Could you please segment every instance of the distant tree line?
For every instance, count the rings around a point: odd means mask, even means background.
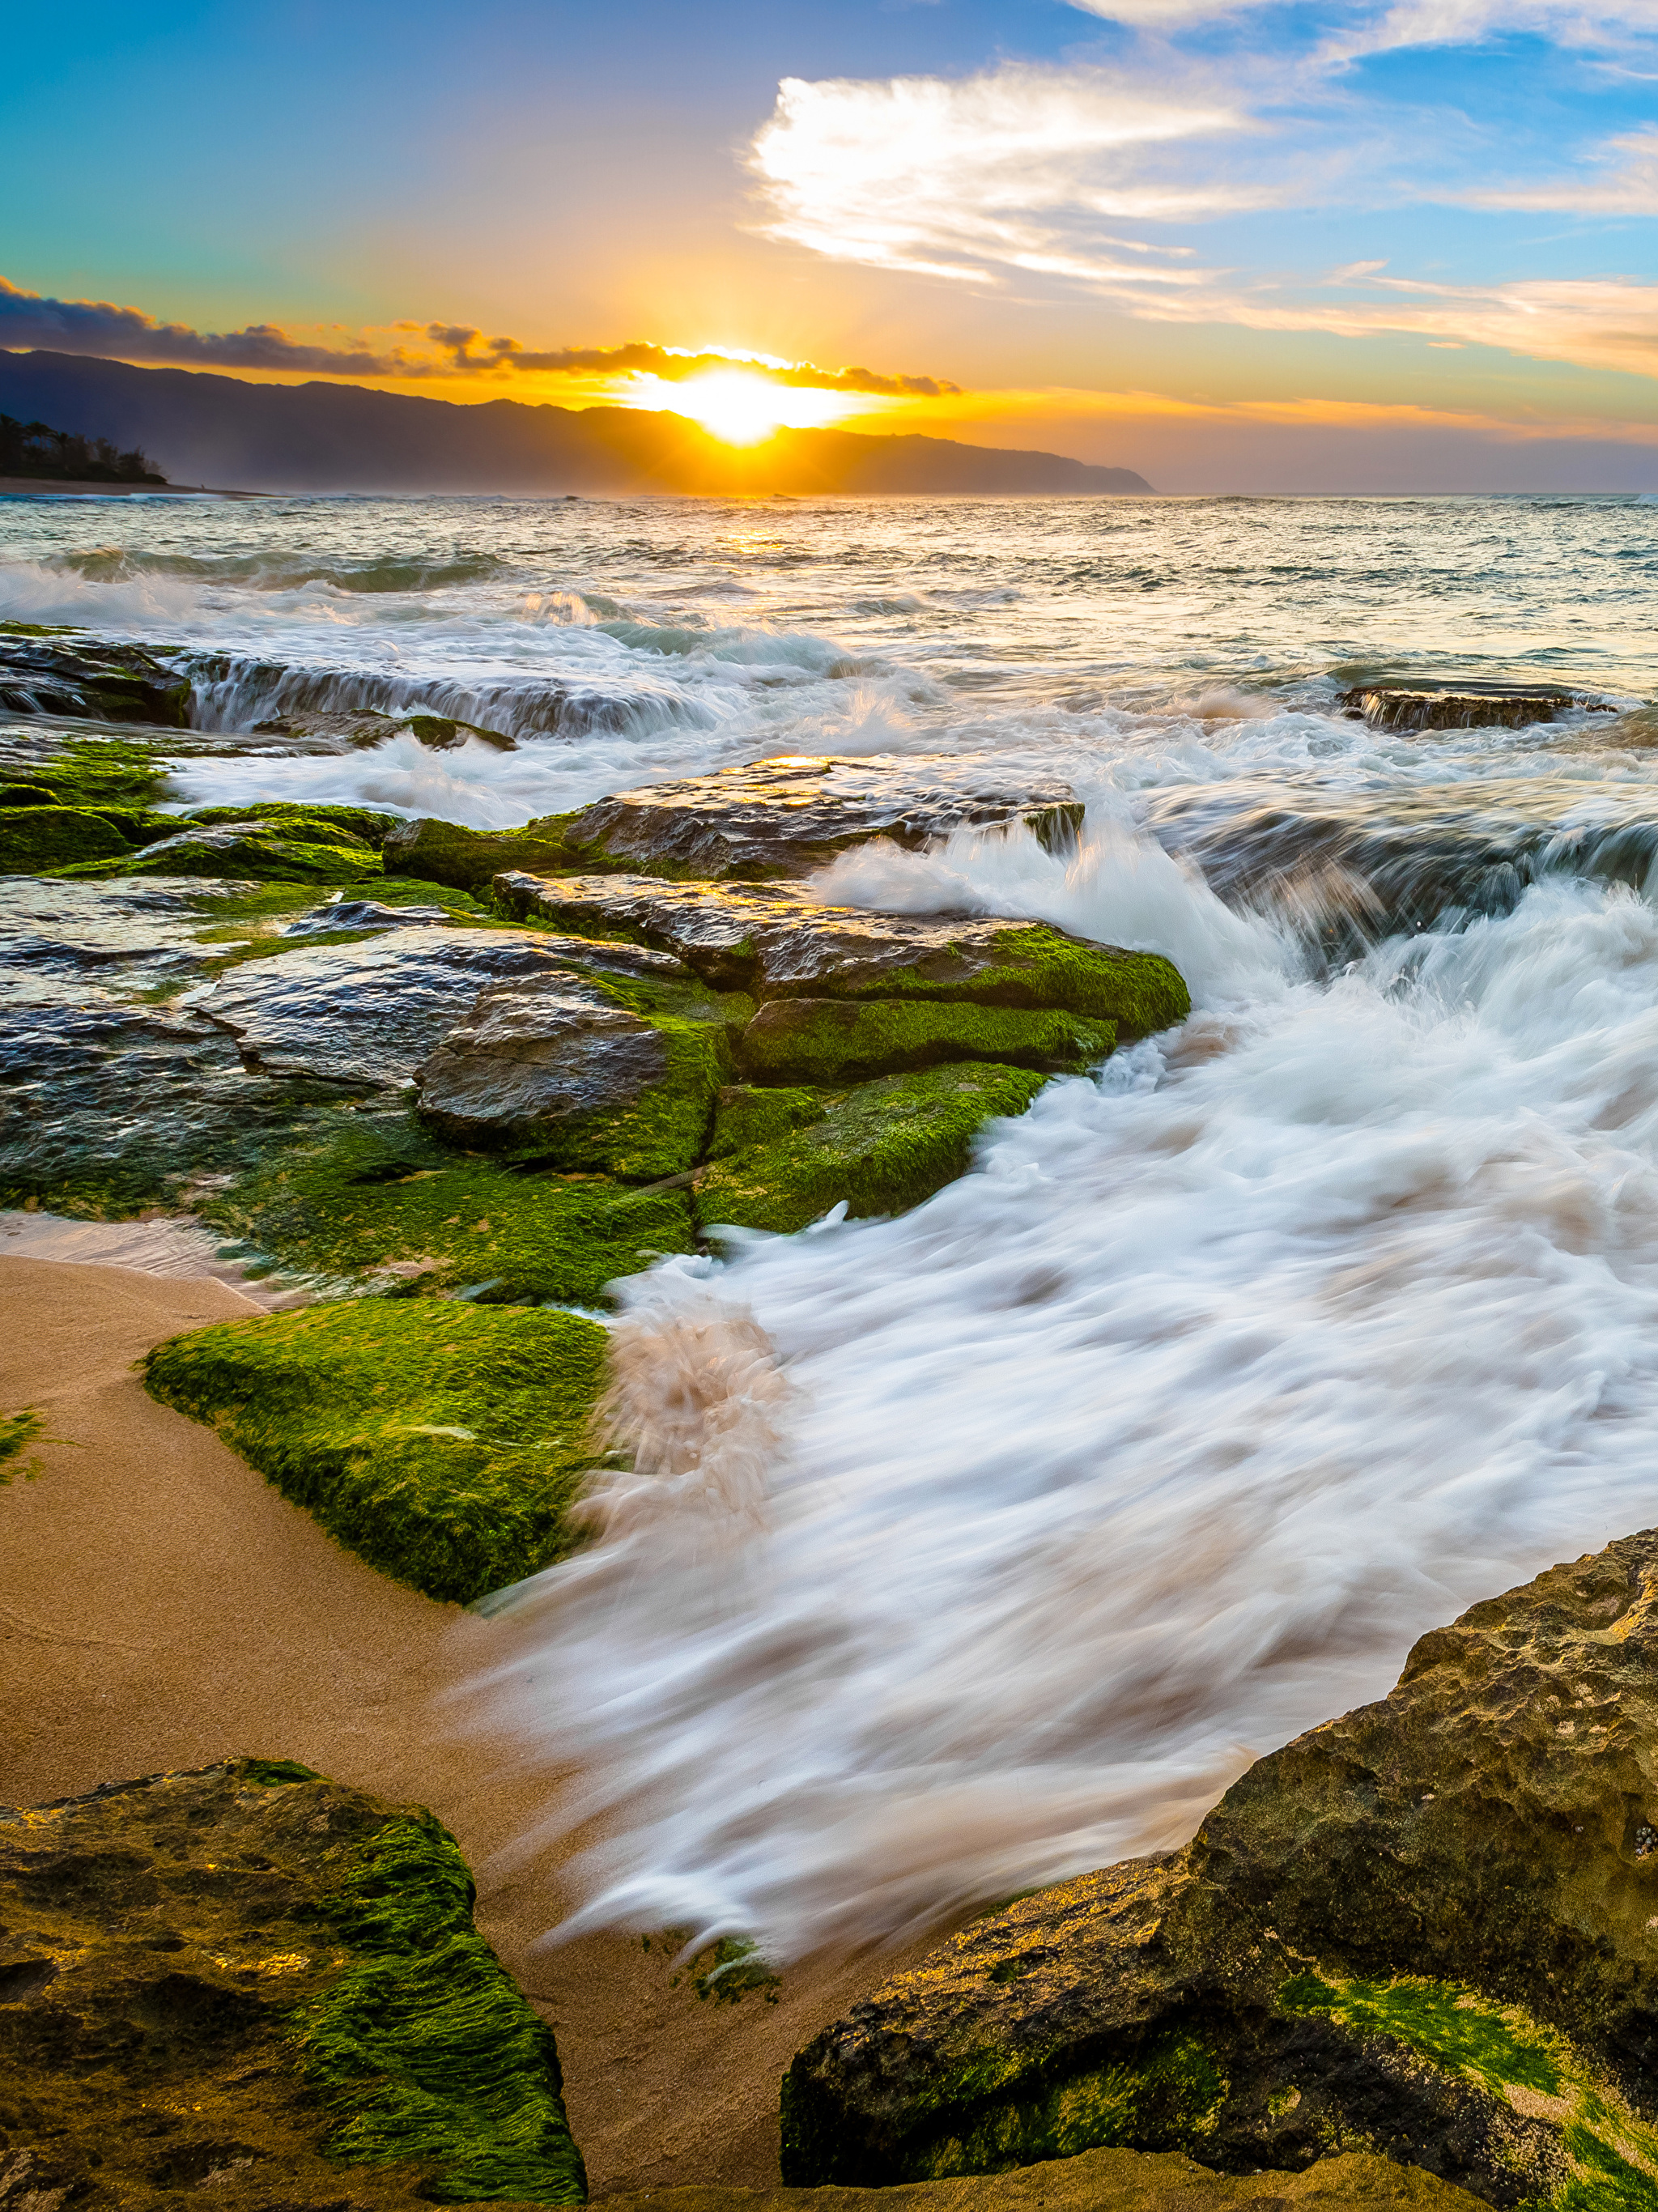
[[[39,421],[24,423],[0,412],[0,477],[121,483],[165,483],[167,480],[141,449],[119,452],[111,440],[57,430]]]

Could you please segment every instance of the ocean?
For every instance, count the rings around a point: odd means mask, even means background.
[[[878,908],[1027,915],[1175,959],[1195,1000],[1187,1025],[1048,1088],[1023,1118],[996,1127],[969,1174],[904,1218],[733,1237],[717,1255],[666,1260],[622,1291],[619,1345],[662,1391],[724,1405],[723,1462],[664,1474],[649,1512],[616,1513],[518,1616],[535,1653],[467,1710],[585,1777],[556,1817],[601,1819],[576,1924],[750,1934],[781,1961],[824,1944],[896,1939],[1018,1890],[1182,1838],[1250,1759],[1392,1684],[1414,1638],[1478,1599],[1654,1519],[1658,1379],[1658,502],[1619,498],[823,502],[175,500],[0,501],[0,615],[186,649],[195,703],[173,779],[176,803],[326,798],[501,827],[647,781],[778,755],[938,756],[1069,781],[1088,811],[1075,848],[1049,852],[1027,832],[957,835],[929,853],[861,848],[817,879],[836,898]],[[1581,701],[1552,721],[1428,730],[1380,726],[1342,702],[1371,686],[1558,685]],[[420,705],[515,740],[300,746],[258,726],[299,708]]]

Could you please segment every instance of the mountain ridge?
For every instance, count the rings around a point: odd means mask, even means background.
[[[1136,471],[1097,466],[1048,453],[976,447],[915,434],[884,436],[834,430],[783,430],[754,449],[728,447],[683,416],[620,408],[570,409],[502,399],[465,404],[318,380],[295,386],[252,384],[200,371],[140,368],[108,359],[39,351],[0,354],[0,410],[20,417],[46,416],[149,453],[173,482],[232,483],[276,492],[461,493],[526,495],[649,493],[714,495],[777,494],[1122,495],[1152,491]]]

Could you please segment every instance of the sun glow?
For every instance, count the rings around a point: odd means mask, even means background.
[[[635,405],[677,413],[695,420],[714,436],[735,447],[760,443],[782,428],[815,428],[835,422],[855,408],[868,411],[869,398],[811,387],[783,385],[750,369],[734,365],[732,368],[709,371],[676,383],[651,376],[636,378],[630,397]]]

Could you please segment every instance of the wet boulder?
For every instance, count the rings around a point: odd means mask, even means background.
[[[1546,684],[1511,684],[1474,681],[1443,685],[1359,684],[1340,693],[1338,702],[1345,712],[1382,729],[1408,731],[1503,727],[1516,729],[1553,721],[1574,712],[1615,713],[1615,702],[1592,693]]]
[[[1421,1639],[1391,1696],[1316,1729],[1256,1765],[1228,1792],[1186,1850],[1078,1878],[975,1923],[818,2038],[794,2063],[784,2091],[784,2173],[793,2182],[884,2182],[1007,2167],[1101,2144],[1184,2151],[1225,2171],[1300,2170],[1336,2150],[1369,2149],[1435,2172],[1500,2207],[1527,2202],[1646,2203],[1658,2167],[1658,1531],[1551,1571]]]
[[[903,999],[857,1000],[785,998],[767,1001],[744,1031],[738,1050],[741,1066],[750,1077],[790,1083],[832,1084],[922,1069],[945,1061],[981,1060],[1054,1072],[1077,1068],[1108,1055],[1116,1043],[1114,1023],[1081,1020],[1067,1012]]]
[[[0,1809],[0,2197],[16,2212],[102,2212],[195,2200],[242,2212],[279,2202],[288,2212],[404,2212],[410,2203],[507,2198],[557,2206],[583,2202],[586,2177],[564,2114],[555,2037],[519,1993],[472,1922],[473,1882],[452,1836],[422,1807],[392,1805],[285,1761],[237,1758],[203,1770],[115,1783],[55,1805]]]
[[[730,1064],[722,1030],[707,1023],[645,1018],[616,1004],[593,984],[569,975],[511,981],[483,993],[463,1022],[449,1030],[416,1072],[422,1118],[447,1142],[645,1181],[684,1173],[698,1163],[708,1133],[716,1093]]]
[[[912,850],[960,829],[1025,825],[1052,848],[1075,839],[1084,810],[1068,784],[1040,774],[1011,783],[982,765],[955,757],[841,759],[785,757],[616,793],[563,819],[563,840],[590,868],[598,860],[647,874],[754,880],[806,875],[854,845],[881,836]]]
[[[920,1203],[967,1170],[975,1139],[987,1121],[1023,1113],[1042,1086],[1042,1075],[1005,1066],[959,1063],[838,1088],[732,1085],[721,1091],[707,1163],[697,1176],[697,1212],[705,1228],[736,1225],[786,1234],[797,1231],[843,1202],[853,1218],[897,1212]]]
[[[0,631],[0,710],[14,714],[64,716],[183,728],[186,723],[191,684],[154,651],[140,646],[43,635],[27,636]]]
[[[794,887],[670,883],[627,877],[538,878],[509,872],[494,879],[494,895],[500,909],[519,920],[542,919],[575,934],[634,939],[673,955],[717,989],[750,991],[757,998],[908,998],[1013,1008],[1048,1008],[1115,1024],[1125,1037],[1150,1034],[1186,1018],[1191,1001],[1179,972],[1163,957],[1096,944],[1043,924],[998,919],[888,915],[822,903]]]

